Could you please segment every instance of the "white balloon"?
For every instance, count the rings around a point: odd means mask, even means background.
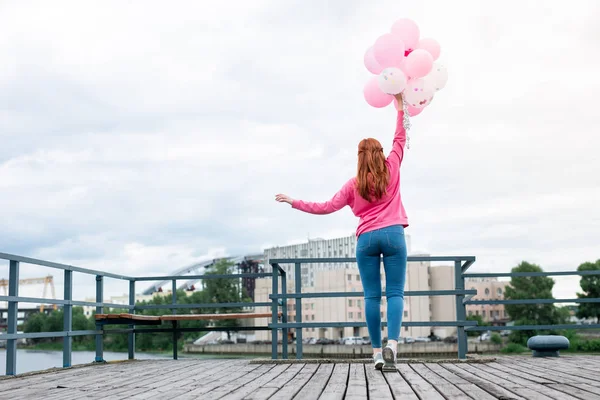
[[[447,68],[443,65],[439,63],[434,63],[433,67],[430,73],[423,78],[435,89],[433,90],[438,91],[444,88],[447,82],[448,78],[448,73]]]
[[[411,106],[418,108],[423,108],[427,106],[432,100],[435,92],[433,86],[427,81],[423,78],[418,78],[416,79],[411,79],[408,83],[404,92],[404,97],[407,103]]]
[[[378,85],[382,92],[393,95],[397,94],[401,92],[405,89],[407,82],[406,76],[403,71],[398,68],[390,67],[385,69],[379,74],[378,79]]]

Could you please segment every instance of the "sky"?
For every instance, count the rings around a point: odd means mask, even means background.
[[[598,227],[600,223],[600,115],[595,94],[600,90],[600,5],[596,0],[560,1],[377,1],[340,0],[332,1],[175,1],[35,2],[0,2],[0,251],[134,276],[164,274],[197,261],[218,256],[257,253],[268,247],[306,241],[307,237],[331,238],[352,235],[358,222],[348,207],[328,216],[307,215],[273,201],[276,192],[309,201],[327,201],[356,171],[356,144],[365,137],[377,137],[388,152],[396,123],[393,105],[379,110],[367,105],[361,91],[370,74],[363,65],[364,52],[401,17],[418,22],[422,37],[434,37],[442,46],[440,60],[449,68],[449,82],[422,114],[411,119],[410,144],[401,168],[402,198],[409,217],[412,250],[437,255],[475,255],[474,272],[507,272],[524,259],[551,271],[574,269],[581,263],[600,258]],[[578,287],[578,278],[556,278],[555,297],[572,298]],[[93,296],[93,278],[75,274],[75,299]],[[54,273],[60,297],[61,272],[23,264],[22,278]],[[124,294],[128,285],[111,280],[106,294]],[[23,288],[23,295],[40,296],[42,288]],[[0,277],[7,277],[8,267],[1,263]]]

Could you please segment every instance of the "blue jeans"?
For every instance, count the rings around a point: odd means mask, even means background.
[[[400,330],[404,307],[404,289],[406,277],[407,257],[407,252],[403,226],[396,225],[364,233],[358,237],[356,255],[359,270],[364,291],[366,321],[373,348],[382,348],[381,333],[381,299],[382,293],[380,268],[380,259],[383,254],[384,271],[385,269],[387,308],[388,334],[389,340],[399,340]]]

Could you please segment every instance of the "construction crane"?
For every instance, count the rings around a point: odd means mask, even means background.
[[[48,276],[40,278],[32,278],[20,279],[19,282],[20,285],[44,284],[43,294],[42,298],[46,298],[48,285],[51,290],[52,299],[55,299],[55,289],[52,275],[48,275]],[[8,286],[9,282],[5,279],[0,279],[0,285],[4,290],[4,295],[7,296]],[[40,312],[43,312],[45,305],[41,303],[40,308]],[[54,310],[58,308],[56,304],[52,305]]]

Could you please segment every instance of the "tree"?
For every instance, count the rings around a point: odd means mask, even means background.
[[[561,312],[552,304],[506,304],[505,308],[507,312],[516,325],[550,325],[564,323],[565,314]],[[510,285],[505,288],[505,299],[510,300],[537,299],[553,299],[552,290],[554,283],[554,279],[547,277],[527,277],[517,276],[511,278]],[[544,272],[540,266],[523,261],[516,267],[512,269],[512,273],[525,272]],[[537,334],[536,331],[513,331],[511,334],[511,340],[518,343],[524,343],[528,338]]]
[[[585,275],[581,277],[580,284],[583,293],[577,293],[578,298],[600,298],[600,275]],[[577,318],[600,318],[600,303],[580,303],[578,307],[577,314]],[[600,259],[594,263],[590,262],[586,262],[580,265],[577,270],[580,271],[600,271]]]
[[[201,296],[204,303],[232,303],[247,302],[252,301],[245,292],[240,293],[239,283],[236,279],[226,278],[210,278],[205,280],[205,286]],[[223,260],[216,263],[205,275],[215,275],[230,274],[230,268],[235,264],[227,261]],[[231,336],[231,332],[236,332],[235,328],[240,326],[240,320],[222,320],[218,326],[232,328],[226,331],[229,339]],[[242,307],[231,307],[224,310],[224,313],[234,313],[242,311]],[[206,311],[209,313],[216,313],[219,309],[213,308]]]

